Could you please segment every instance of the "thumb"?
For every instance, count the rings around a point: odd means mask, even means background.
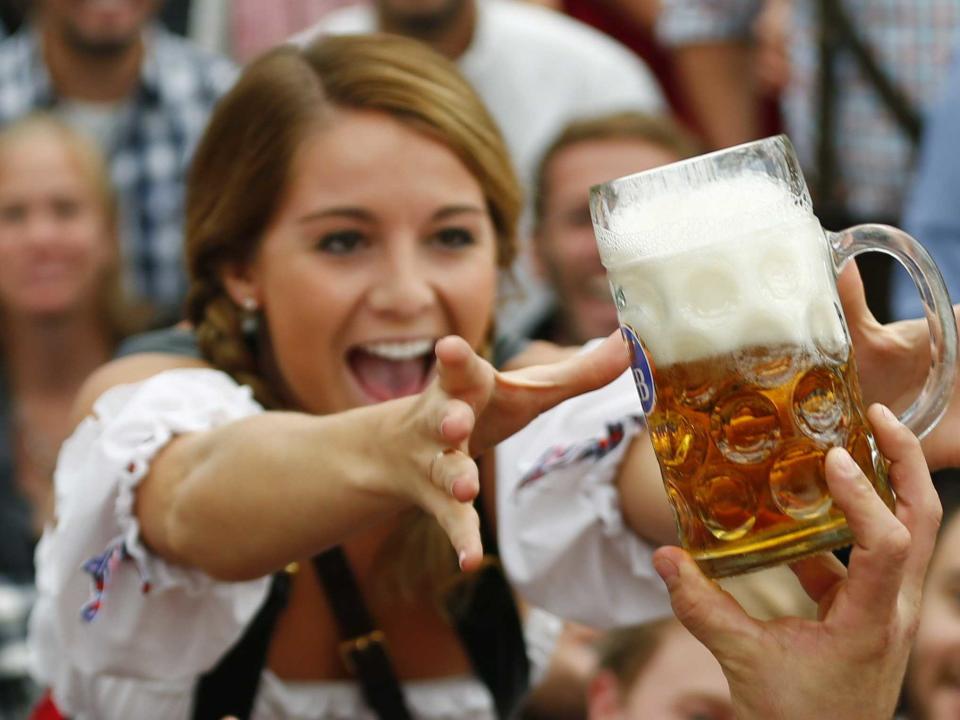
[[[848,261],[838,277],[837,284],[838,293],[849,328],[855,333],[864,325],[876,324],[877,322],[867,304],[863,283],[857,266],[854,261]]]
[[[658,549],[653,555],[653,565],[667,587],[675,615],[685,627],[722,662],[744,652],[744,640],[757,631],[757,623],[748,615],[734,598],[713,581],[706,577],[688,553],[677,547],[665,546]]]
[[[564,398],[570,397],[602,387],[610,383],[622,374],[629,365],[630,356],[619,331],[615,331],[601,342],[586,352],[580,352],[567,359],[558,362],[528,367],[500,374],[500,381],[507,385],[519,388],[540,389],[556,389]]]

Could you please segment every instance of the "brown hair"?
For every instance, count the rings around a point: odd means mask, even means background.
[[[535,173],[534,212],[535,226],[539,226],[543,220],[549,188],[547,178],[551,163],[560,152],[569,147],[583,142],[603,140],[634,140],[646,142],[675,153],[679,159],[686,159],[704,151],[698,140],[671,118],[637,112],[620,112],[571,122],[563,129],[543,154]]]
[[[481,185],[497,235],[497,264],[506,269],[515,256],[515,228],[523,200],[503,139],[480,99],[452,63],[421,43],[393,35],[327,37],[307,47],[283,46],[265,54],[248,66],[231,91],[219,103],[195,154],[188,180],[186,208],[186,251],[191,279],[186,316],[195,325],[199,347],[208,360],[254,390],[256,397],[267,407],[279,407],[279,389],[269,385],[255,348],[244,339],[241,328],[242,312],[225,291],[219,275],[226,264],[251,261],[285,192],[294,155],[308,132],[329,122],[333,107],[381,111],[446,145],[460,159]],[[401,542],[385,541],[383,566],[393,568],[408,596],[425,582],[438,589],[457,568],[447,540],[434,521],[425,524],[421,516],[400,522]]]
[[[515,254],[515,227],[521,207],[521,193],[502,138],[480,99],[449,61],[422,44],[404,37],[377,35],[328,37],[302,49],[288,44],[267,53],[249,65],[232,90],[219,102],[196,152],[188,178],[186,209],[186,251],[191,279],[186,316],[194,324],[201,351],[214,364],[249,386],[266,406],[278,405],[276,390],[265,383],[254,352],[241,338],[241,311],[228,296],[219,277],[224,264],[249,262],[286,189],[292,158],[307,132],[329,120],[331,107],[382,111],[441,141],[456,154],[481,184],[498,237],[497,260],[501,267],[509,267]]]
[[[99,309],[100,317],[106,320],[106,329],[115,343],[124,337],[145,327],[149,318],[148,307],[132,302],[123,291],[120,272],[118,202],[105,157],[93,140],[82,134],[54,115],[44,112],[36,112],[18,119],[0,129],[0,152],[6,146],[27,144],[32,138],[54,138],[75,161],[85,185],[92,190],[103,214],[105,227],[109,237],[105,238],[110,244],[115,257],[100,287]]]
[[[607,632],[597,641],[596,648],[598,669],[612,672],[621,688],[625,690],[631,687],[647,665],[662,643],[665,636],[674,625],[680,624],[673,616],[639,625],[614,629]]]

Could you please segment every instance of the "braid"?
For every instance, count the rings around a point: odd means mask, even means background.
[[[239,383],[251,387],[256,398],[265,408],[275,408],[280,406],[277,396],[260,374],[255,350],[243,335],[241,324],[241,310],[222,290],[219,283],[206,280],[199,280],[193,283],[188,302],[188,311],[195,324],[197,343],[202,354],[211,364],[227,373]]]

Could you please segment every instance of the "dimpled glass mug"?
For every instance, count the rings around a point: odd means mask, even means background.
[[[666,489],[675,511],[681,542],[708,575],[718,577],[758,569],[853,542],[843,514],[833,506],[824,478],[824,456],[829,447],[846,446],[889,507],[895,502],[865,414],[850,340],[836,290],[836,277],[842,265],[860,252],[875,250],[894,255],[906,268],[921,292],[931,333],[932,367],[924,389],[901,419],[918,435],[926,434],[943,414],[955,377],[958,332],[943,280],[927,253],[911,236],[888,226],[861,225],[839,233],[825,232],[819,225],[794,151],[786,136],[777,136],[629,176],[592,188],[590,205],[600,253],[608,275],[623,333],[632,348],[635,380]]]

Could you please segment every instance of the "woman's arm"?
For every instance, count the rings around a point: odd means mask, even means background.
[[[476,465],[464,452],[475,414],[471,406],[444,390],[447,386],[478,404],[492,381],[489,371],[461,340],[455,337],[438,343],[441,371],[437,380],[421,395],[324,417],[291,412],[266,412],[201,431],[177,435],[159,451],[137,489],[135,511],[145,543],[162,558],[205,571],[218,579],[242,580],[262,576],[295,559],[313,554],[348,537],[354,531],[415,503],[438,518],[467,567],[472,567],[482,557],[475,510],[469,502],[477,492]],[[171,356],[147,355],[119,360],[97,372],[81,393],[77,415],[90,414],[95,399],[114,385],[150,381],[160,370],[204,366],[199,362]]]
[[[241,580],[263,576],[298,558],[314,554],[359,530],[414,504],[434,516],[448,534],[465,570],[477,566],[482,556],[477,516],[471,502],[479,488],[474,457],[527,423],[544,410],[577,393],[605,384],[625,368],[627,355],[616,337],[591,353],[558,365],[529,368],[519,373],[499,374],[460,338],[447,338],[437,343],[438,377],[423,394],[322,417],[292,412],[267,412],[206,430],[177,435],[157,454],[137,489],[136,514],[145,543],[162,558],[201,570],[218,579]],[[165,369],[204,366],[200,362],[174,356],[146,355],[116,361],[93,376],[81,394],[78,416],[90,414],[96,398],[115,384],[143,382]]]

